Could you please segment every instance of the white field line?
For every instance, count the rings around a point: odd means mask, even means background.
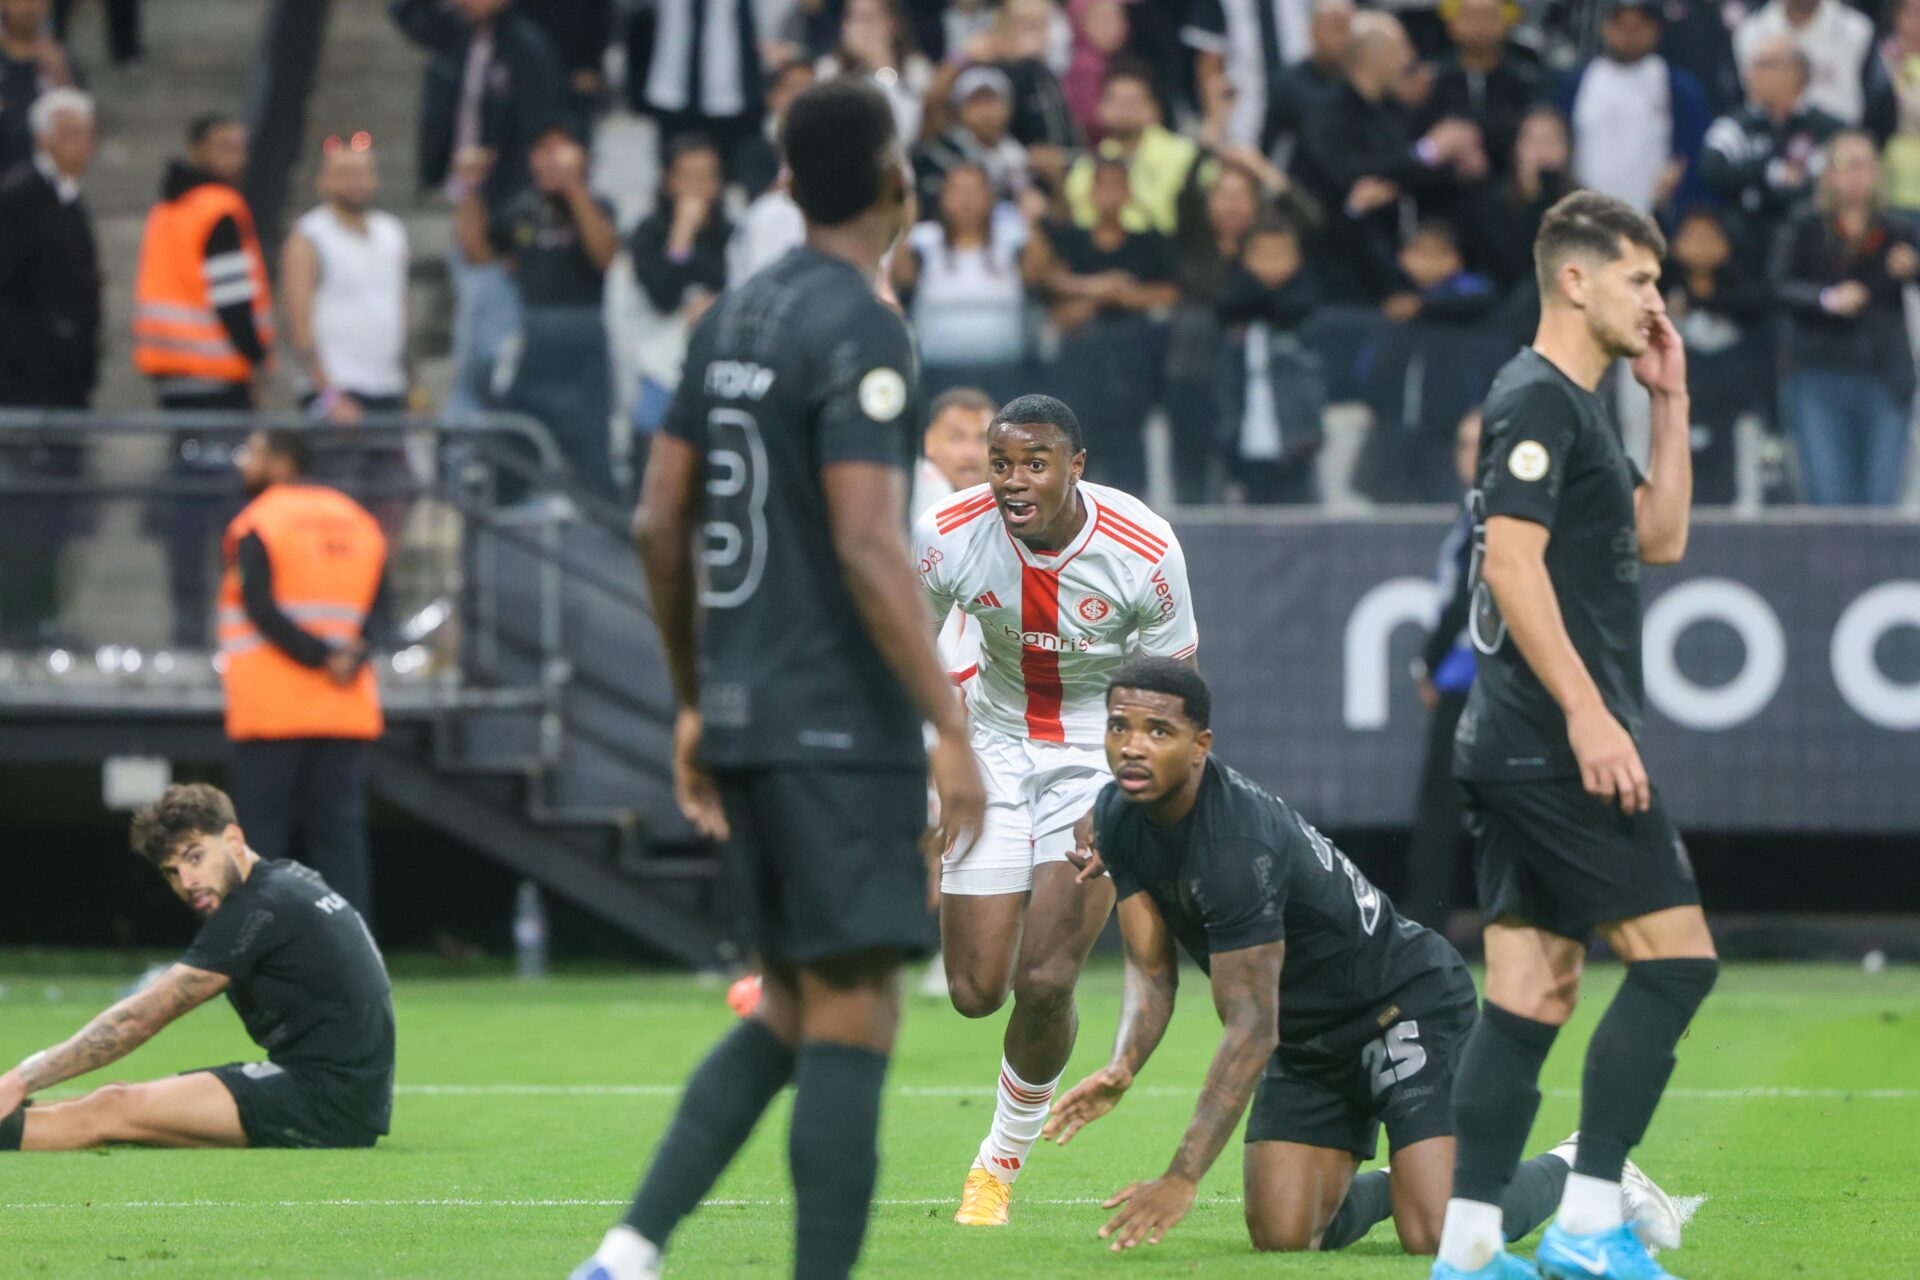
[[[683,1086],[671,1084],[596,1085],[496,1084],[397,1084],[396,1095],[431,1097],[493,1096],[566,1097],[678,1097]],[[1759,1086],[1743,1088],[1680,1088],[1667,1090],[1663,1097],[1687,1100],[1910,1100],[1920,1098],[1920,1089],[1882,1088],[1805,1088]],[[997,1092],[990,1086],[903,1086],[890,1091],[896,1096],[908,1098],[991,1098]],[[1140,1085],[1128,1091],[1137,1096],[1195,1096],[1198,1086]],[[1578,1098],[1579,1089],[1556,1088],[1542,1091],[1554,1098]]]

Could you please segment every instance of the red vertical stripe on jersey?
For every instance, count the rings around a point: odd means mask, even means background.
[[[1050,649],[1023,642],[1021,668],[1027,698],[1026,721],[1030,738],[1039,741],[1065,742],[1062,720],[1063,689],[1059,669],[1058,635],[1059,623],[1059,576],[1056,571],[1027,565],[1022,567],[1022,631],[1054,639],[1056,646]]]

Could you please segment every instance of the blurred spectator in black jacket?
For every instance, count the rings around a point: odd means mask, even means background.
[[[628,28],[626,93],[633,110],[653,116],[658,128],[661,169],[665,168],[672,139],[687,132],[704,137],[717,146],[729,176],[736,177],[741,145],[758,134],[764,121],[764,88],[757,9],[752,0],[652,0],[638,10]]]
[[[1879,165],[1870,136],[1848,130],[1830,141],[1814,205],[1789,217],[1774,239],[1766,273],[1774,299],[1788,310],[1784,396],[1799,454],[1805,499],[1815,505],[1891,506],[1900,498],[1904,484],[1915,373],[1903,312],[1903,290],[1920,276],[1920,253],[1912,227],[1887,215],[1879,193]]]
[[[1506,0],[1448,0],[1440,6],[1454,47],[1433,64],[1434,83],[1422,115],[1423,128],[1450,118],[1470,120],[1479,126],[1493,176],[1505,175],[1522,119],[1547,95],[1541,71],[1529,53],[1508,39],[1515,12]]]
[[[1413,49],[1399,23],[1388,14],[1370,11],[1354,16],[1345,83],[1337,93],[1310,109],[1293,166],[1294,177],[1327,208],[1326,222],[1312,253],[1329,302],[1379,302],[1392,288],[1401,199],[1421,196],[1445,198],[1486,177],[1489,167],[1478,126],[1464,120],[1444,119],[1416,140],[1406,111],[1393,94],[1412,68]]]
[[[39,98],[30,120],[36,143],[33,157],[0,174],[0,406],[85,408],[98,378],[101,278],[91,217],[79,185],[93,159],[96,139],[92,99],[78,90],[62,87]]]
[[[1295,227],[1275,218],[1256,224],[1216,301],[1217,314],[1226,331],[1216,389],[1219,428],[1232,473],[1248,504],[1310,504],[1320,500],[1314,462],[1322,442],[1326,387],[1318,356],[1301,340],[1300,332],[1320,302],[1316,281],[1304,265],[1302,241]]]
[[[34,148],[29,113],[34,100],[42,93],[76,83],[65,53],[47,23],[47,0],[0,0],[0,171],[31,158]]]
[[[1773,394],[1766,326],[1767,299],[1763,282],[1749,261],[1739,260],[1718,211],[1702,205],[1683,214],[1670,244],[1670,261],[1662,281],[1669,315],[1685,346],[1692,417],[1693,491],[1696,504],[1725,505],[1735,501],[1735,424],[1742,415],[1754,412],[1768,417]]]
[[[655,210],[633,230],[629,242],[630,255],[643,298],[636,349],[641,381],[634,425],[641,434],[650,434],[659,424],[678,382],[691,329],[727,284],[727,247],[733,232],[724,213],[721,159],[713,142],[691,133],[674,139]]]
[[[816,82],[816,75],[812,62],[802,59],[793,59],[773,68],[767,76],[766,113],[761,130],[742,141],[736,149],[731,175],[741,186],[749,202],[757,200],[775,185],[783,165],[778,138],[788,105],[801,92]]]
[[[1753,48],[1746,66],[1747,103],[1710,126],[1702,148],[1701,170],[1708,188],[1729,210],[1727,222],[1737,256],[1750,267],[1762,261],[1777,226],[1813,191],[1825,142],[1843,127],[1839,121],[1804,100],[1811,64],[1789,36],[1777,36],[1761,41]]]
[[[1413,667],[1419,698],[1430,717],[1408,856],[1408,869],[1403,911],[1411,919],[1443,932],[1455,898],[1456,869],[1470,845],[1464,837],[1460,788],[1452,775],[1453,741],[1475,674],[1475,655],[1466,631],[1472,603],[1471,560],[1475,519],[1469,502],[1458,500],[1455,519],[1442,543],[1436,571],[1437,615]],[[1483,417],[1477,407],[1463,416],[1456,429],[1453,452],[1454,471],[1461,487],[1473,486]]]
[[[97,379],[101,309],[101,281],[91,220],[78,186],[96,150],[92,100],[73,88],[59,88],[42,95],[35,103],[30,122],[36,145],[33,158],[0,174],[0,407],[86,408]],[[31,646],[57,639],[59,604],[58,554],[73,522],[72,502],[60,497],[8,493],[0,489],[0,638]],[[0,440],[0,479],[70,479],[80,474],[80,446],[60,441],[21,447]]]
[[[969,66],[954,80],[951,93],[953,112],[952,123],[913,154],[913,162],[922,209],[936,207],[947,170],[958,165],[974,165],[986,172],[996,202],[1018,202],[1032,184],[1026,149],[1009,134],[1014,88],[1006,73],[995,66]]]
[[[1752,5],[1727,4],[1714,0],[1665,0],[1662,8],[1663,30],[1658,51],[1670,64],[1691,74],[1706,93],[1711,111],[1722,115],[1737,108],[1744,99],[1741,72],[1734,54],[1731,20],[1743,15]]]
[[[606,89],[604,62],[612,34],[613,0],[539,0],[526,8],[526,14],[543,28],[556,53],[565,78],[571,114],[584,123],[592,118]]]
[[[439,188],[450,179],[454,154],[467,147],[485,147],[495,153],[483,193],[488,208],[497,208],[528,185],[528,155],[539,131],[564,111],[565,82],[558,56],[542,27],[505,0],[390,0],[391,15],[409,38],[429,51],[420,121],[418,163],[421,186]]]
[[[141,31],[141,0],[102,0],[105,11],[109,53],[116,65],[123,65],[143,57],[144,49]],[[53,0],[53,20],[55,37],[63,43],[67,42],[71,14],[75,0]]]
[[[1096,218],[1091,227],[1061,224],[1045,231],[1047,265],[1039,271],[1042,289],[1049,295],[1051,317],[1062,334],[1057,375],[1062,397],[1086,415],[1090,449],[1089,477],[1138,495],[1146,488],[1145,424],[1149,410],[1160,398],[1165,359],[1164,328],[1150,313],[1165,313],[1178,299],[1172,241],[1157,231],[1128,231],[1120,218],[1131,197],[1126,164],[1105,158],[1094,167],[1091,195]]]
[[[1483,400],[1494,372],[1512,350],[1503,328],[1492,322],[1499,297],[1489,277],[1466,269],[1455,228],[1436,219],[1423,222],[1400,250],[1397,265],[1408,288],[1394,294],[1382,306],[1389,325],[1380,338],[1373,375],[1368,380],[1368,401],[1376,416],[1359,465],[1359,487],[1381,502],[1437,502],[1450,500],[1456,489],[1450,458],[1455,429],[1466,410]]]
[[[608,345],[602,316],[604,275],[620,246],[610,207],[590,192],[587,153],[572,124],[562,117],[540,131],[529,158],[529,185],[491,215],[477,193],[488,158],[483,148],[463,153],[460,162],[469,192],[456,209],[456,231],[462,252],[473,262],[504,262],[511,270],[522,297],[524,313],[521,350],[501,402],[508,408],[534,417],[550,430],[578,482],[589,490],[611,498],[610,435],[611,374]]]
[[[1471,207],[1472,213],[1461,220],[1469,263],[1491,276],[1499,290],[1533,292],[1534,270],[1532,248],[1546,210],[1572,190],[1570,137],[1565,120],[1555,107],[1538,104],[1521,121],[1504,179],[1481,189]]]

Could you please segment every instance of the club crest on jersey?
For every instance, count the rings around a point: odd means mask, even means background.
[[[1515,445],[1509,454],[1508,465],[1510,472],[1517,478],[1526,482],[1538,481],[1547,474],[1550,464],[1550,456],[1545,447],[1536,441],[1526,440]]]
[[[1075,607],[1076,612],[1082,620],[1090,624],[1096,624],[1106,619],[1112,612],[1112,607],[1108,601],[1097,595],[1090,594],[1081,598]]]

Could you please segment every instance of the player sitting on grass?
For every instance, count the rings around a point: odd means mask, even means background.
[[[1211,757],[1210,690],[1197,672],[1177,662],[1136,658],[1112,677],[1104,746],[1116,780],[1102,791],[1095,809],[1098,852],[1114,881],[1126,958],[1125,997],[1112,1061],[1059,1099],[1045,1133],[1062,1144],[1117,1104],[1162,1038],[1173,1011],[1177,978],[1176,941],[1210,977],[1215,1006],[1226,1028],[1188,1131],[1165,1175],[1124,1187],[1104,1207],[1120,1209],[1099,1233],[1116,1251],[1158,1241],[1189,1211],[1201,1180],[1252,1101],[1245,1139],[1245,1215],[1252,1242],[1260,1250],[1329,1250],[1352,1244],[1389,1215],[1409,1253],[1434,1253],[1451,1184],[1454,1147],[1449,1089],[1458,1051],[1475,1017],[1475,990],[1463,961],[1442,937],[1400,915],[1348,860],[1286,804]],[[1502,1203],[1510,1229],[1522,1235],[1547,1218],[1560,1197],[1575,1150],[1571,1141],[1524,1164]],[[1626,1214],[1664,1242],[1677,1243],[1679,1221],[1666,1197],[1636,1170],[1626,1190]],[[1358,1174],[1384,1122],[1392,1154],[1390,1168]]]
[[[133,846],[205,922],[185,956],[149,985],[104,1011],[67,1042],[31,1056],[0,1078],[0,1148],[57,1152],[123,1142],[165,1147],[370,1147],[389,1130],[396,1038],[387,973],[362,917],[311,870],[291,861],[262,861],[247,845],[228,796],[212,786],[175,785],[133,821]],[[201,1070],[139,1084],[109,1084],[75,1100],[30,1106],[27,1096],[117,1061],[182,1015],[223,991],[269,1060]]]

